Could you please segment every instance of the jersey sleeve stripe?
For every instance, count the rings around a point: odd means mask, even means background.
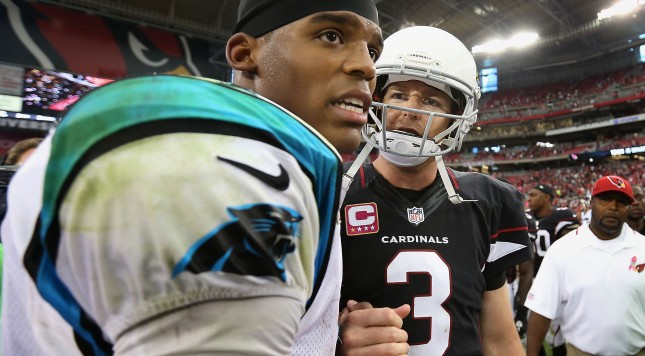
[[[490,236],[491,239],[495,239],[501,234],[512,232],[523,231],[528,231],[528,227],[524,226],[525,227],[519,227],[503,229],[499,230],[498,232]]]

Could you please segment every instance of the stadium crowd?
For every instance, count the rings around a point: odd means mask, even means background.
[[[56,115],[55,111],[61,111],[74,102],[80,97],[98,86],[105,84],[112,80],[76,74],[31,68],[25,71],[24,80],[24,111],[30,113]]]
[[[616,148],[622,148],[645,145],[645,131],[640,132],[624,134],[616,136],[602,135],[598,135],[596,141],[577,141],[546,144],[538,144],[534,141],[532,144],[508,147],[504,146],[500,146],[499,151],[485,150],[480,150],[476,153],[454,153],[447,155],[446,160],[455,163],[467,163],[471,161],[488,161],[501,162],[511,160],[523,160],[550,157],[567,157],[571,154],[576,154],[589,153],[599,151],[604,151]]]
[[[518,89],[495,92],[483,96],[480,106],[479,121],[485,121],[494,119],[517,118],[540,114],[544,114],[564,109],[570,109],[579,108],[599,102],[611,100],[636,94],[644,94],[645,74],[645,65],[642,63],[632,68],[615,71],[605,74],[600,74],[581,81],[569,81]]]
[[[522,192],[526,193],[539,182],[552,186],[556,192],[556,200],[555,204],[559,207],[567,207],[578,213],[585,208],[590,196],[591,189],[594,182],[603,176],[614,174],[625,178],[633,185],[645,185],[645,170],[641,161],[635,161],[623,162],[611,160],[597,164],[560,168],[547,168],[539,170],[494,174],[495,176],[504,177],[513,184]]]

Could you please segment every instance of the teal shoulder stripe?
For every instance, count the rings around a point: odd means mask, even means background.
[[[326,229],[325,224],[333,219],[333,209],[339,158],[335,151],[309,127],[284,110],[251,92],[223,82],[192,77],[160,75],[120,80],[94,90],[74,104],[58,126],[53,139],[50,159],[47,167],[42,216],[42,237],[44,237],[56,213],[62,188],[75,166],[87,151],[103,139],[123,129],[144,123],[163,120],[185,118],[232,122],[271,133],[284,145],[284,149],[296,157],[299,162],[312,178],[321,216],[321,228]]]

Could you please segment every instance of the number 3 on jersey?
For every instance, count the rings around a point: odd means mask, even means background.
[[[416,353],[426,355],[442,355],[448,347],[451,328],[450,314],[444,309],[442,305],[450,295],[451,287],[449,268],[443,259],[434,251],[400,251],[387,267],[387,284],[408,284],[408,274],[429,274],[430,285],[428,287],[429,294],[416,296],[412,302],[412,317],[416,319],[427,319],[431,325],[427,343],[419,345],[410,345]]]

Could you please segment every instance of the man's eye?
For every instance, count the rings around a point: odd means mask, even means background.
[[[341,41],[340,35],[338,33],[331,31],[327,32],[325,32],[322,36],[323,39],[329,42],[334,43],[340,43]]]
[[[378,51],[372,48],[368,49],[371,58],[375,63],[378,58],[380,54]]]
[[[430,98],[427,98],[423,100],[424,105],[434,106],[438,106],[438,104],[435,100]]]

